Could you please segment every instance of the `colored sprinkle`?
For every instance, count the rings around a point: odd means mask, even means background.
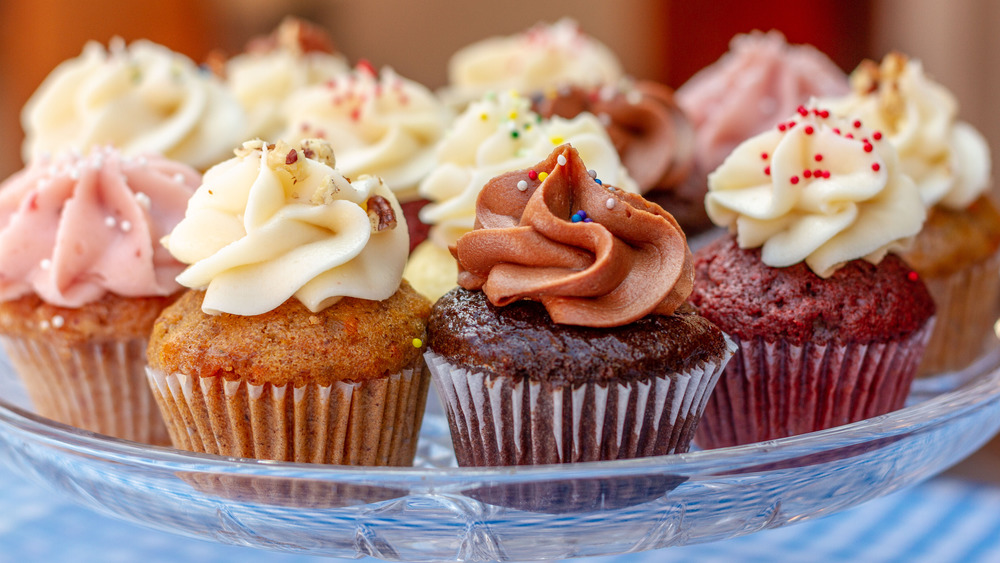
[[[516,131],[511,131],[511,137],[515,139],[519,137],[519,132],[515,130]]]
[[[807,179],[811,178],[812,176],[812,171],[807,169],[803,171],[803,177]]]
[[[848,132],[845,136],[845,138],[851,139],[855,139],[854,138],[853,134],[849,133]]]
[[[907,275],[907,277],[910,281],[915,282],[919,279],[919,277],[918,273],[914,271],[910,271]]]
[[[509,117],[512,121],[513,120],[517,119],[518,114],[516,111],[512,111],[509,113]]]
[[[763,160],[767,160],[768,156],[768,153],[764,152],[762,154],[761,152],[761,157]]]
[[[557,164],[561,166],[565,166],[567,162],[567,158],[563,155],[559,155],[557,158]]]
[[[878,172],[880,169],[880,164],[876,162],[877,163],[873,163],[871,167],[873,171]]]
[[[480,119],[483,121],[487,121],[489,116],[488,115],[488,114],[484,112],[480,114]]]
[[[59,315],[55,315],[52,319],[51,322],[52,326],[57,329],[62,327],[63,326],[65,321],[63,317]]]
[[[357,69],[362,70],[374,76],[376,72],[373,66],[369,61],[365,59],[360,59],[357,64]]]
[[[517,189],[522,192],[526,191],[528,187],[526,180],[522,180],[517,183]]]
[[[862,122],[860,120],[856,120],[852,123],[855,128],[859,128],[862,126]]]
[[[571,222],[575,223],[588,220],[587,213],[583,210],[579,210],[571,216]]]
[[[778,130],[783,132],[786,131],[787,127],[787,125],[783,123],[780,123],[778,126]]]
[[[529,179],[534,180],[538,179],[538,173],[534,170],[529,170],[528,175]]]
[[[603,185],[602,181],[600,179],[596,178],[595,177],[594,181],[600,185]],[[613,190],[613,187],[612,188]]]
[[[834,128],[833,131],[835,134],[839,135],[841,134],[841,130],[838,128]]]
[[[769,176],[771,173],[770,165],[764,168],[764,173]]]
[[[125,220],[120,223],[120,227],[122,231],[127,233],[131,230],[132,226],[132,225],[129,221]]]
[[[865,144],[864,147],[864,151],[869,153],[873,151],[873,146],[870,144]]]
[[[794,185],[799,183],[799,179],[798,176],[792,176],[790,179],[790,183]]]
[[[872,136],[874,140],[879,141],[877,140],[881,140],[882,136],[881,132],[877,131],[875,131]]]
[[[830,176],[831,174],[829,170],[826,170],[822,172],[823,178],[826,179],[830,178]]]
[[[813,172],[813,176],[817,178],[826,177],[828,177],[828,173],[827,176],[824,176],[824,171],[820,169],[815,169]]]
[[[808,115],[808,111],[805,107],[800,105],[797,109],[797,112],[804,117]]]
[[[544,181],[548,176],[548,173],[546,172],[542,172],[538,174],[538,178],[540,181]]]
[[[592,219],[588,217],[583,220],[584,223],[592,223],[593,221]]]
[[[814,132],[814,128],[811,126],[806,126],[804,130],[806,135],[812,135]]]
[[[823,158],[822,154],[817,154],[813,157],[816,162],[820,162],[824,159]]]
[[[822,110],[819,112],[819,116],[824,119],[829,117],[829,115],[830,115],[828,110]]]
[[[138,204],[145,209],[149,210],[151,206],[151,200],[149,196],[143,192],[136,192],[134,196]]]
[[[422,340],[418,338],[414,338],[412,341],[412,344],[414,348],[420,348],[424,345],[423,344]]]
[[[40,262],[40,266],[42,270],[48,270],[51,266],[52,263],[51,260],[46,258],[47,259],[42,259]]]
[[[564,141],[563,137],[557,136],[553,136],[550,140],[553,145],[558,145],[563,143]]]
[[[117,222],[114,217],[110,216],[109,216],[107,217],[106,217],[104,222],[107,227],[112,228],[116,226]]]
[[[596,179],[597,178],[597,174],[596,170],[592,169],[590,169],[588,170],[588,174],[592,179]]]
[[[613,198],[609,198],[606,202],[606,208],[610,210],[614,208],[617,201]]]

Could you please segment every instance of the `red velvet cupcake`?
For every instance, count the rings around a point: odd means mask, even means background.
[[[735,233],[698,251],[695,256],[696,281],[691,300],[701,313],[737,340],[740,348],[724,372],[706,410],[696,441],[702,448],[716,448],[773,439],[832,427],[876,416],[902,407],[933,325],[934,303],[919,276],[894,255],[887,254],[919,231],[927,213],[912,180],[900,172],[896,150],[856,120],[835,118],[825,109],[800,107],[797,113],[773,129],[742,143],[710,177],[706,208],[715,223]]]

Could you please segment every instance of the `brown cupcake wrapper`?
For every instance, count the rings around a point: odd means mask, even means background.
[[[922,277],[935,302],[937,321],[926,350],[917,376],[926,376],[958,370],[968,366],[996,342],[994,326],[1000,316],[1000,251],[984,261],[943,277]]]
[[[43,339],[3,335],[0,339],[15,369],[21,377],[37,413],[60,422],[99,433],[138,442],[160,445],[169,444],[169,438],[161,416],[145,380],[146,338],[133,338],[74,344]]]
[[[181,449],[227,456],[297,462],[379,466],[407,466],[413,463],[430,379],[419,357],[412,366],[394,374],[360,382],[336,382],[330,385],[310,384],[299,387],[249,384],[243,381],[211,377],[202,378],[181,374],[167,374],[147,368],[149,384],[162,412],[174,446]]]
[[[728,352],[717,362],[706,362],[687,371],[652,375],[647,380],[613,384],[586,383],[581,385],[495,378],[457,366],[431,351],[425,353],[427,364],[449,420],[457,461],[460,466],[490,466],[558,463],[618,459],[675,453],[687,451],[705,404],[723,368],[736,348],[728,339]]]
[[[760,337],[740,342],[735,336],[739,349],[724,371],[706,408],[695,441],[701,449],[710,449],[764,441],[830,428],[888,413],[903,407],[934,322],[933,316],[920,328],[897,341],[873,344],[849,341],[841,345],[808,343],[803,346],[793,345],[784,340],[772,342]]]

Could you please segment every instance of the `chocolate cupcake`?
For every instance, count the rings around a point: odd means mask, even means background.
[[[691,257],[683,233],[669,214],[638,196],[594,181],[574,148],[564,144],[533,168],[502,174],[485,185],[477,203],[477,228],[459,239],[455,252],[460,266],[459,286],[436,303],[429,320],[427,361],[448,416],[459,464],[475,466],[556,463],[627,458],[687,451],[704,404],[733,349],[725,334],[684,304],[692,283]]]
[[[833,117],[827,109],[800,107],[797,113],[772,130],[745,141],[710,177],[706,206],[712,220],[735,233],[699,250],[695,256],[696,283],[690,299],[701,313],[732,335],[741,348],[727,367],[707,408],[696,442],[705,449],[767,440],[823,429],[883,414],[902,407],[933,324],[934,304],[919,276],[889,251],[900,248],[919,231],[926,214],[912,180],[901,172],[895,149],[856,120]]]

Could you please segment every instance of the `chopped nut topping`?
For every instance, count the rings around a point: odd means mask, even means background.
[[[377,232],[395,228],[397,224],[397,220],[393,209],[389,201],[382,196],[376,195],[369,198],[366,203],[367,213],[372,224],[373,230]]]

